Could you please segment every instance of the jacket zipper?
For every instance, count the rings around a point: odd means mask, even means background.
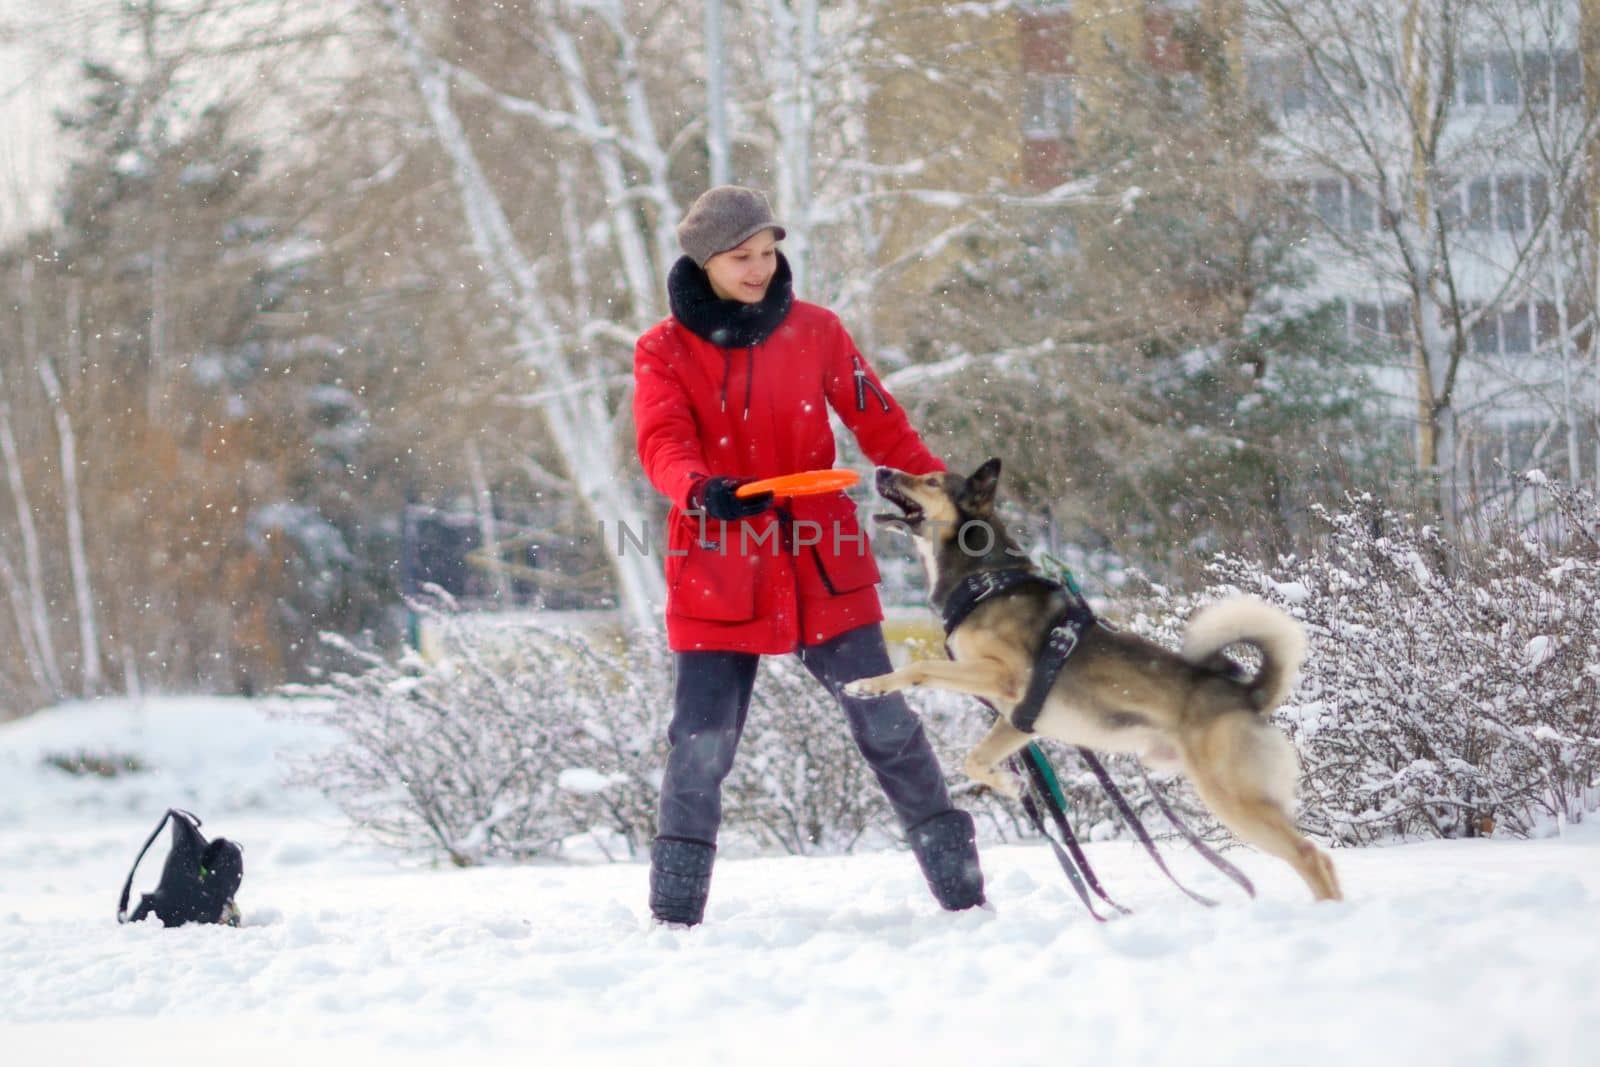
[[[746,350],[747,360],[747,377],[743,412],[742,417],[748,419],[750,411],[755,362],[755,348],[749,346]]]
[[[747,347],[745,351],[747,359],[747,377],[742,418],[748,419],[752,397],[755,347]],[[720,402],[720,410],[726,413],[729,385],[732,367],[732,350],[724,348],[722,352],[724,360],[724,374],[721,385]]]
[[[795,543],[796,537],[793,526],[793,515],[786,504],[773,506],[780,528],[780,542],[784,552],[790,557],[794,597],[793,608],[795,619],[796,641],[795,653],[800,654],[805,646],[804,637],[804,622],[800,612],[801,592],[799,574],[799,560],[798,549]]]

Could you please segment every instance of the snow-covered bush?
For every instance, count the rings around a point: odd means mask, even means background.
[[[1302,825],[1337,840],[1357,844],[1399,835],[1468,836],[1500,831],[1523,837],[1554,818],[1577,822],[1594,803],[1600,754],[1600,514],[1591,498],[1530,475],[1539,492],[1543,527],[1535,537],[1525,519],[1502,519],[1485,539],[1462,549],[1431,528],[1362,496],[1340,513],[1318,512],[1328,531],[1325,546],[1310,556],[1284,559],[1270,569],[1244,559],[1219,555],[1210,567],[1219,584],[1197,596],[1161,596],[1159,608],[1132,620],[1132,628],[1174,645],[1182,623],[1196,605],[1237,589],[1277,603],[1306,624],[1312,645],[1299,685],[1277,718],[1297,743],[1304,764]]]
[[[323,639],[352,658],[357,667],[312,685],[288,687],[299,713],[316,717],[341,732],[343,743],[308,760],[300,774],[338,803],[357,824],[389,844],[412,850],[439,851],[461,866],[493,857],[520,858],[553,854],[572,835],[595,829],[611,830],[636,847],[653,817],[656,782],[651,776],[665,752],[665,727],[661,680],[669,672],[664,650],[649,643],[617,644],[531,624],[510,637],[474,630],[449,611],[417,606],[432,617],[443,655],[431,663],[410,652],[395,660],[357,648],[334,634]]]
[[[395,660],[357,648],[335,635],[324,638],[351,658],[355,668],[312,685],[289,687],[298,710],[338,729],[344,742],[304,764],[300,777],[320,788],[366,830],[396,847],[444,854],[457,864],[558,854],[564,842],[585,833],[603,848],[638,852],[654,837],[657,795],[666,759],[673,684],[671,654],[659,636],[618,637],[610,632],[551,628],[532,621],[489,631],[448,610],[419,606],[427,615],[439,654],[430,662],[411,652]],[[830,694],[792,657],[764,656],[738,757],[724,787],[724,838],[793,853],[849,850],[865,837],[898,835],[894,816],[848,732],[844,715]],[[964,752],[941,740],[934,720],[928,732],[957,777]],[[975,741],[982,728],[962,722],[970,713],[944,708],[931,720],[949,718]]]

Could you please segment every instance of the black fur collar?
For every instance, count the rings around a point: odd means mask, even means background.
[[[761,344],[781,325],[793,304],[792,275],[786,258],[779,252],[776,270],[765,296],[759,303],[751,304],[719,298],[712,288],[706,272],[687,256],[681,257],[670,270],[668,280],[669,306],[674,317],[694,334],[721,348],[748,348]]]

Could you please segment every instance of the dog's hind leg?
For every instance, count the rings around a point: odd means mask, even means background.
[[[1221,810],[1214,808],[1220,818],[1243,839],[1290,864],[1308,885],[1317,900],[1343,900],[1342,891],[1331,859],[1300,833],[1292,820],[1283,809],[1270,799],[1257,797],[1243,800],[1232,808],[1226,817]]]
[[[988,786],[1004,796],[1014,799],[1020,795],[1020,789],[1015,779],[999,772],[998,767],[1006,759],[1024,747],[1033,736],[1017,729],[1003,716],[998,718],[990,730],[970,752],[964,763],[965,773],[971,778]]]
[[[1299,832],[1292,817],[1293,781],[1285,775],[1296,768],[1293,750],[1284,736],[1268,724],[1242,712],[1222,716],[1200,731],[1200,736],[1184,747],[1184,766],[1202,801],[1237,837],[1288,863],[1302,877],[1318,901],[1344,899],[1332,860]]]

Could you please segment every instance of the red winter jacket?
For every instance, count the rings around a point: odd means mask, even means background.
[[[791,652],[883,618],[876,590],[879,573],[853,503],[844,493],[776,499],[772,508],[750,520],[726,523],[685,512],[690,491],[703,476],[722,475],[762,478],[834,466],[835,443],[827,408],[836,411],[873,462],[919,474],[943,470],[859,352],[836,315],[822,307],[796,301],[776,329],[754,348],[719,348],[670,317],[647,331],[636,344],[634,413],[640,461],[654,486],[671,500],[665,565],[668,590],[666,620],[670,647],[676,650],[728,650],[761,653]]]

